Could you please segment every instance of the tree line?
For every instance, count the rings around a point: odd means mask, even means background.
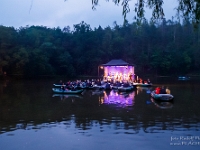
[[[85,75],[97,76],[98,72],[98,66],[107,62],[113,59],[121,59],[135,65],[136,73],[149,73],[161,75],[176,75],[185,74],[193,72],[197,72],[200,68],[200,32],[199,28],[195,28],[191,22],[186,20],[181,23],[171,20],[163,20],[157,23],[145,20],[141,22],[126,23],[122,26],[116,24],[115,22],[112,28],[110,26],[103,28],[100,26],[97,28],[91,29],[90,25],[82,21],[81,23],[74,25],[72,32],[68,26],[61,29],[60,27],[54,28],[49,28],[45,26],[31,26],[21,27],[17,29],[13,27],[0,26],[0,74],[7,73],[7,75],[14,75],[16,74],[25,76],[58,75],[64,75],[71,77]]]

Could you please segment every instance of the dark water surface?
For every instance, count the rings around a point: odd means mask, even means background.
[[[152,80],[155,85],[151,88],[139,88],[131,93],[101,92],[89,90],[84,92],[83,95],[71,95],[73,96],[61,95],[63,96],[53,94],[51,90],[52,84],[56,81],[50,80],[35,80],[29,81],[25,80],[15,81],[11,80],[5,81],[0,81],[0,150],[20,150],[24,149],[29,150],[80,150],[84,149],[91,150],[134,150],[157,150],[179,149],[183,150],[188,149],[200,149],[200,80],[192,77],[190,81],[179,81],[175,79],[165,78]],[[162,85],[168,86],[175,98],[172,103],[160,103],[151,99],[149,92],[157,86]]]

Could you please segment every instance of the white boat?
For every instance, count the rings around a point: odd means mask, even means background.
[[[153,92],[152,90],[151,95],[155,100],[168,101],[170,101],[174,99],[174,96],[170,94],[156,94],[154,90]]]

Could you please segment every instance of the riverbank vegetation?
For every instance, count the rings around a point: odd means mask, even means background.
[[[139,74],[144,74],[148,73],[160,75],[177,75],[190,73],[200,69],[200,28],[194,28],[193,24],[188,21],[181,23],[171,20],[163,20],[156,23],[152,23],[145,20],[140,24],[136,22],[131,23],[127,23],[122,26],[120,26],[115,23],[113,28],[109,27],[109,26],[103,29],[100,25],[98,28],[91,29],[90,25],[84,22],[74,25],[74,29],[70,30],[68,26],[62,29],[58,27],[56,28],[49,28],[45,26],[31,26],[21,27],[17,29],[13,27],[0,26],[0,74],[6,73],[8,75],[38,76],[45,75],[65,75],[69,77],[84,75],[98,76],[98,66],[107,62],[113,59],[121,59],[135,65],[135,72]]]

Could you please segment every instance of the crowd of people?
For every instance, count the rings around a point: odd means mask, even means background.
[[[61,79],[59,83],[56,84],[61,85],[62,85],[61,88],[61,89],[65,90],[66,89],[70,89],[85,88],[92,88],[98,86],[100,86],[108,84],[114,86],[118,86],[118,87],[122,85],[126,86],[126,87],[134,83],[129,81],[125,81],[125,80],[120,82],[118,81],[109,81],[98,79],[89,79],[85,80],[80,80],[70,81],[70,80],[66,82],[63,82]]]
[[[141,78],[137,78],[139,77],[135,78],[135,80],[121,80],[123,81],[113,80],[98,79],[94,79],[78,80],[74,80],[72,81],[70,80],[66,82],[63,82],[61,79],[60,82],[56,84],[58,85],[62,85],[61,88],[63,90],[69,89],[71,90],[75,90],[81,88],[93,88],[95,86],[100,86],[108,84],[114,86],[114,87],[118,87],[124,85],[122,86],[127,87],[134,84],[135,83],[140,83],[147,84],[145,83],[149,84],[151,83],[150,79],[144,80]]]
[[[124,82],[135,83],[150,84],[151,83],[150,79],[144,80],[146,79],[143,79],[135,74],[134,75],[130,73],[128,76],[123,77],[123,76],[120,72],[119,76],[117,73],[116,77],[114,76],[109,75],[112,73],[108,74],[108,76],[104,76],[103,79],[105,81],[113,83],[120,82],[120,83]]]
[[[96,85],[100,86],[104,84],[105,82],[102,81],[104,80],[96,79],[90,79],[92,80],[86,79],[88,80],[85,80],[81,81],[83,80],[78,80],[70,81],[70,80],[66,82],[63,82],[61,79],[60,82],[59,81],[58,85],[62,85],[61,88],[63,90],[69,89],[74,90],[80,88],[84,88],[88,87],[86,88],[91,88],[95,85]]]

